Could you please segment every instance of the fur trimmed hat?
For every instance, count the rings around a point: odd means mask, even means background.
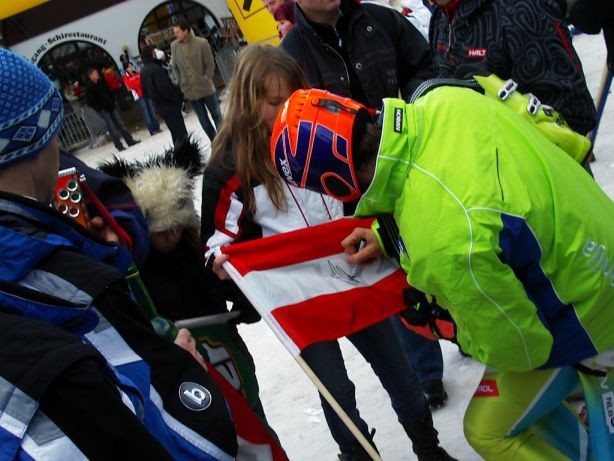
[[[61,96],[48,77],[34,65],[23,58],[5,49],[0,49],[0,124],[0,168],[36,155],[43,151],[51,142],[60,128],[63,118],[63,105]]]
[[[112,161],[101,164],[97,167],[104,172],[116,177],[121,177],[130,189],[136,202],[143,212],[147,220],[150,233],[162,232],[180,226],[187,228],[199,228],[198,218],[194,206],[193,190],[195,177],[203,172],[204,164],[201,158],[199,146],[191,139],[187,139],[178,149],[169,149],[163,154],[151,157],[144,161],[129,163],[122,159],[114,157]]]

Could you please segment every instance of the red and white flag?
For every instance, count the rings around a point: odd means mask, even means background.
[[[207,371],[217,383],[223,393],[236,428],[238,444],[238,450],[237,459],[257,461],[288,461],[288,457],[275,436],[270,433],[266,425],[255,413],[244,398],[216,369],[211,363],[207,362]]]
[[[402,291],[408,286],[405,274],[394,261],[383,258],[361,265],[354,274],[354,267],[348,261],[340,242],[357,227],[370,227],[373,219],[360,219],[344,218],[335,221],[269,237],[222,247],[221,252],[231,257],[224,267],[234,281],[293,356],[298,355],[301,350],[314,342],[337,339],[355,332],[384,319],[404,309]]]

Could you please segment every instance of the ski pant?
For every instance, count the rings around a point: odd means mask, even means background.
[[[515,373],[487,369],[465,414],[464,423],[465,436],[474,449],[486,460],[542,461],[573,460],[585,460],[591,456],[597,461],[614,459],[614,381],[611,367],[606,369],[604,377],[581,372],[570,366],[562,368]],[[572,408],[564,399],[581,384],[585,397],[590,430],[585,427]]]
[[[370,365],[390,397],[392,406],[401,424],[411,423],[423,419],[429,410],[422,388],[412,367],[405,355],[389,319],[387,319],[364,329],[347,337]],[[367,424],[361,417],[356,406],[355,386],[348,377],[340,347],[337,341],[314,343],[303,350],[301,355],[349,417],[363,434],[369,439]],[[346,452],[360,444],[322,396],[320,398],[326,420],[334,440],[339,446],[342,452]]]

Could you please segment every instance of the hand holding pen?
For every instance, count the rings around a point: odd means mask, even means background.
[[[371,228],[355,228],[350,235],[341,242],[346,254],[348,255],[347,260],[349,264],[357,265],[378,257],[382,256],[382,252],[377,239]]]
[[[353,281],[359,274],[360,269],[361,267],[361,263],[359,263],[351,266],[351,270],[349,276]],[[366,240],[362,239],[361,239],[359,243],[358,248],[356,254],[360,253],[365,247],[366,245]]]

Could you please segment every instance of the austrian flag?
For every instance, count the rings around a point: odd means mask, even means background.
[[[394,261],[381,258],[355,268],[348,262],[340,242],[357,227],[370,227],[373,219],[343,219],[265,238],[223,247],[220,251],[231,257],[224,267],[234,281],[294,357],[304,348],[315,342],[336,339],[350,334],[386,318],[404,309],[402,291],[408,286],[403,272]]]

